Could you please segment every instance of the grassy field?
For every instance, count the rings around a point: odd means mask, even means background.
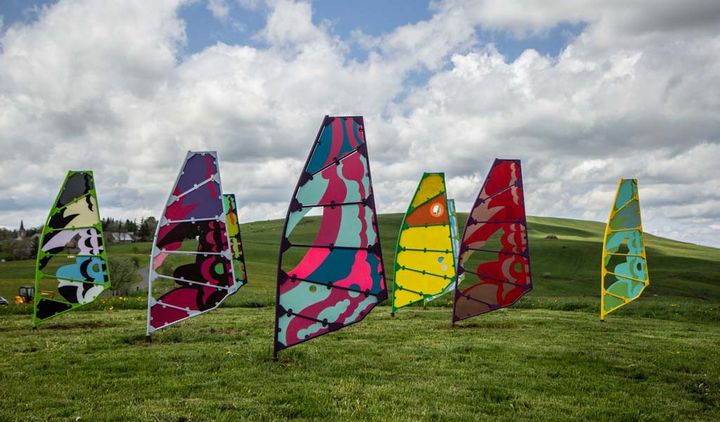
[[[530,218],[530,240],[535,289],[514,308],[493,313],[450,327],[449,299],[441,298],[430,306],[404,309],[390,319],[388,306],[377,307],[364,322],[281,353],[279,362],[271,361],[274,287],[281,221],[257,222],[242,226],[250,283],[218,310],[157,334],[152,344],[144,343],[145,297],[104,298],[84,312],[70,313],[32,332],[27,307],[0,307],[0,420],[188,420],[284,419],[298,418],[430,420],[525,419],[558,420],[720,420],[720,250],[647,236],[651,284],[641,299],[611,315],[604,324],[598,321],[600,243],[603,225],[599,223],[549,218]],[[21,284],[32,284],[32,261],[0,263],[0,294],[10,299]],[[392,255],[401,215],[383,215],[380,221],[387,275],[392,280]],[[146,264],[149,244],[111,246],[110,255],[139,256]],[[552,233],[558,240],[545,239]]]

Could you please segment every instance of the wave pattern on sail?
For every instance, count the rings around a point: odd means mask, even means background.
[[[646,253],[644,243],[640,211],[638,188],[636,179],[620,179],[616,195],[604,235],[601,278],[601,319],[622,306],[638,298],[649,283],[649,278]]]
[[[91,302],[100,294],[110,286],[110,281],[105,246],[92,171],[70,171],[67,175],[48,217],[39,240],[35,276],[35,295],[33,317],[33,324],[37,325],[49,318]],[[56,291],[39,290],[51,284],[57,283]]]
[[[461,240],[458,262],[458,279],[474,283],[464,288],[456,283],[453,317],[454,322],[512,305],[532,288],[527,229],[520,160],[496,159],[492,166],[468,218]]]
[[[157,228],[151,256],[149,282],[147,334],[216,308],[230,295],[246,282],[234,196],[222,196],[216,152],[191,152],[187,155]],[[157,300],[155,294],[164,291]]]
[[[451,219],[455,218],[450,209],[447,198],[444,173],[424,173],[402,222],[397,241],[392,298],[392,313],[402,307],[425,300],[429,300],[445,292],[453,285],[455,274],[455,251],[453,241]]]
[[[362,117],[330,117],[326,116],[313,146],[290,203],[282,237],[279,259],[276,298],[276,323],[274,353],[284,349],[362,320],[375,305],[387,297],[381,249]],[[312,211],[321,213],[320,218],[307,215]]]

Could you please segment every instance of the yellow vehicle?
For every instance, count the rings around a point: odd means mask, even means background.
[[[34,296],[34,286],[21,286],[19,289],[19,295],[15,297],[15,304],[32,303]]]
[[[34,286],[21,286],[19,289],[19,294],[15,298],[15,303],[17,304],[32,303],[34,299]],[[51,291],[44,291],[40,290],[38,294],[41,296],[51,298],[55,296],[55,293]]]

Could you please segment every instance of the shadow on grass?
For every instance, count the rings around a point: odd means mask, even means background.
[[[103,321],[83,321],[79,322],[73,322],[51,323],[40,325],[37,330],[60,331],[66,330],[83,329],[91,329],[106,328],[119,327],[121,324],[117,322]]]
[[[500,321],[487,321],[485,322],[474,322],[468,323],[458,322],[453,326],[448,325],[447,329],[448,328],[454,330],[477,329],[500,330],[508,329],[509,330],[519,329],[523,327],[520,324],[512,322]]]

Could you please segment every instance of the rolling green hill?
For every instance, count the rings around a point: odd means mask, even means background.
[[[597,222],[541,217],[529,217],[529,230],[534,289],[518,306],[590,310],[596,308],[599,295],[599,273],[604,225]],[[619,312],[637,312],[681,301],[690,314],[698,311],[688,303],[705,303],[720,304],[720,249],[701,246],[661,238],[647,234],[646,238],[651,284],[640,301],[647,305],[629,306]],[[273,306],[279,238],[282,225],[281,219],[243,224],[241,227],[250,283],[238,294],[228,300],[226,306]],[[32,283],[34,261],[16,261],[0,263],[0,295],[10,299],[16,294],[18,286]],[[381,239],[389,289],[392,284],[394,250],[397,232],[402,218],[402,214],[386,214],[379,217]],[[139,258],[143,266],[147,266],[150,243],[112,245],[109,249],[109,256],[134,256]],[[308,238],[319,220],[311,217],[295,230],[299,238]],[[433,306],[449,305],[449,298],[440,298]],[[708,316],[720,321],[720,309],[715,305],[715,313]],[[467,218],[466,214],[459,214],[459,222]],[[552,234],[558,239],[547,239]]]

